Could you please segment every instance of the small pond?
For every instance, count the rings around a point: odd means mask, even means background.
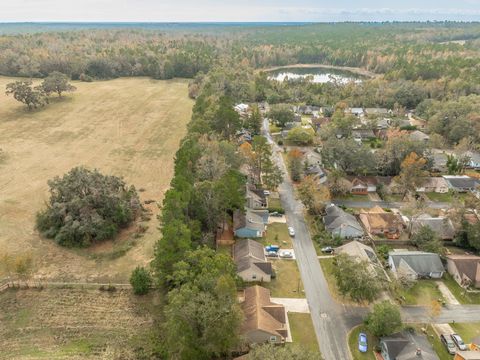
[[[269,79],[279,81],[303,79],[310,78],[313,83],[322,83],[335,82],[344,84],[352,81],[357,82],[361,82],[364,77],[358,74],[346,70],[342,70],[327,68],[313,68],[300,67],[296,68],[286,68],[269,71]]]

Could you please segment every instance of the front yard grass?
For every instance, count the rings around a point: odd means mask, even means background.
[[[283,209],[280,198],[269,197],[268,200],[268,207],[271,209]]]
[[[348,338],[348,343],[353,360],[375,360],[374,350],[376,345],[378,342],[377,338],[370,334],[364,325],[354,327],[351,331]],[[365,353],[361,353],[358,348],[358,338],[361,331],[367,335],[368,351]]]
[[[266,236],[262,238],[261,242],[265,245],[278,245],[284,248],[293,248],[292,240],[288,233],[288,228],[287,224],[283,223],[270,223],[267,228]]]
[[[480,304],[480,293],[468,293],[461,287],[457,283],[450,274],[444,274],[444,283],[449,289],[458,301],[462,304]]]
[[[480,336],[480,322],[476,322],[478,323],[454,323],[450,324],[451,326],[455,331],[457,333],[461,336],[465,343],[469,343],[476,337]]]
[[[319,350],[318,344],[310,313],[290,313],[289,311],[288,316],[293,343],[296,344],[313,352],[318,352]]]
[[[271,280],[271,282],[262,284],[264,286],[270,289],[271,293],[271,297],[290,298],[305,298],[303,285],[297,265],[296,261],[283,259],[272,260],[272,265],[276,275],[276,278]]]
[[[350,193],[345,195],[337,197],[336,199],[340,200],[357,201],[369,201],[369,196],[367,195],[360,195],[350,194]]]
[[[429,306],[432,302],[443,298],[441,293],[436,284],[434,280],[418,280],[415,285],[408,289],[399,288],[395,290],[395,297],[404,305],[418,305]]]
[[[332,296],[336,301],[345,304],[355,305],[357,304],[340,294],[338,288],[336,284],[336,280],[334,274],[334,257],[328,258],[319,259],[319,261],[328,284],[329,289]]]
[[[446,193],[441,193],[429,192],[424,194],[432,201],[441,202],[451,203],[450,202],[457,198],[461,201],[463,202],[468,195],[469,194],[457,193],[448,192]]]

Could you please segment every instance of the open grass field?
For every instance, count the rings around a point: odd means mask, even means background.
[[[44,289],[42,290],[10,290],[0,294],[0,350],[0,359],[134,359],[134,350],[140,348],[149,349],[148,341],[155,333],[155,321],[161,307],[161,296],[154,294],[140,297],[134,296],[130,290],[118,290],[114,292],[104,292],[97,290],[73,289]]]
[[[32,273],[45,279],[115,282],[126,281],[132,269],[139,264],[146,264],[152,257],[154,243],[159,237],[157,215],[159,210],[157,204],[161,202],[173,174],[173,160],[181,138],[185,135],[193,103],[187,96],[187,80],[158,81],[145,78],[125,78],[108,81],[87,83],[75,82],[78,91],[59,100],[53,99],[47,107],[29,112],[26,107],[4,93],[5,85],[13,79],[0,77],[0,147],[6,155],[0,164],[0,252],[12,255],[30,255],[33,260]],[[61,176],[73,167],[80,165],[96,168],[105,173],[124,177],[127,183],[144,190],[140,195],[142,200],[153,200],[157,202],[146,206],[152,213],[151,219],[143,223],[148,229],[142,238],[135,238],[136,224],[122,232],[116,241],[107,242],[87,250],[73,250],[61,248],[48,239],[42,239],[34,229],[35,213],[41,209],[48,196],[47,181],[55,176]]]

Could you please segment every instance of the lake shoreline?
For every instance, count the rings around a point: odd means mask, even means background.
[[[255,71],[260,72],[270,72],[284,69],[301,68],[306,68],[304,69],[313,68],[320,68],[338,70],[345,71],[364,76],[370,78],[375,78],[380,76],[382,74],[376,74],[365,69],[354,67],[339,66],[323,64],[292,64],[290,65],[278,66],[266,68],[258,69]]]

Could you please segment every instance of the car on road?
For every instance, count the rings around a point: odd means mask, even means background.
[[[467,347],[461,337],[457,334],[451,334],[451,338],[458,348],[463,351],[467,350]]]
[[[274,258],[278,258],[279,255],[278,254],[276,251],[270,251],[268,252],[267,252],[266,256],[269,257]]]
[[[293,258],[293,252],[291,251],[285,250],[281,252],[280,252],[279,256],[282,258]]]
[[[321,249],[322,253],[332,254],[334,251],[334,249],[330,246],[326,246],[328,247],[324,247]]]
[[[293,237],[294,235],[295,237],[295,231],[293,227],[288,227],[288,231],[289,235]]]
[[[268,190],[263,190],[263,194],[266,196],[270,196],[270,191]]]
[[[265,248],[266,251],[269,252],[278,252],[280,248],[280,246],[276,245],[267,245]]]
[[[453,341],[449,335],[445,334],[441,334],[440,337],[441,342],[443,343],[449,353],[450,354],[454,355],[456,352],[456,347]]]
[[[358,348],[360,352],[365,353],[367,352],[368,348],[367,336],[365,333],[361,333],[359,334],[358,343]]]

